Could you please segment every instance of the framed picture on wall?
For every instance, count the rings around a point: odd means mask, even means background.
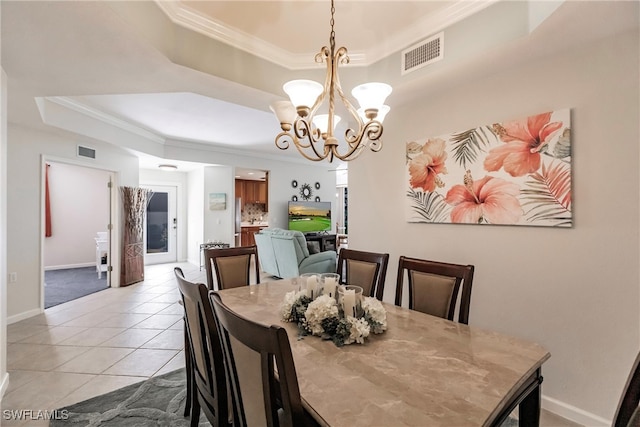
[[[213,211],[214,210],[225,210],[226,208],[226,193],[210,193],[209,196],[209,209]]]
[[[572,152],[570,109],[561,109],[503,121],[441,135],[424,137],[406,143],[405,196],[407,222],[513,225],[559,227],[572,227]]]

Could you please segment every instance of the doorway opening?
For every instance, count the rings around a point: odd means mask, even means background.
[[[43,240],[43,308],[48,308],[109,288],[111,281],[111,211],[113,172],[69,163],[54,161],[46,161],[44,167],[45,181],[43,215],[45,219],[45,236]]]

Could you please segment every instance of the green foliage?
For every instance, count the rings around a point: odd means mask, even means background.
[[[291,315],[290,319],[298,325],[299,331],[301,336],[308,335],[309,331],[307,327],[305,313],[308,307],[308,305],[312,302],[311,298],[303,295],[292,305],[291,311]]]
[[[350,335],[350,331],[351,327],[349,323],[346,319],[343,318],[338,321],[336,328],[335,333],[332,337],[332,340],[336,346],[340,347],[344,346],[345,341]]]
[[[548,167],[544,162],[542,165],[542,172],[531,174],[525,185],[527,187],[521,190],[522,208],[530,208],[526,212],[527,218],[529,222],[549,222],[556,226],[569,226],[572,224],[571,211],[571,173],[569,165],[563,162],[552,162]]]
[[[456,163],[466,170],[468,165],[476,162],[480,154],[485,152],[484,148],[490,145],[491,141],[497,138],[489,126],[483,126],[452,135],[450,141],[452,145],[451,151]]]
[[[570,128],[565,128],[562,134],[559,138],[553,150],[553,156],[557,158],[562,159],[571,156],[571,143],[570,136],[571,132]]]
[[[407,196],[413,200],[412,210],[427,222],[446,222],[450,214],[451,207],[445,202],[444,198],[441,194],[434,192],[417,192],[412,188],[407,191]]]

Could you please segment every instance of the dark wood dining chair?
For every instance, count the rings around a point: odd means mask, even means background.
[[[177,266],[174,270],[183,303],[188,341],[189,346],[185,350],[190,358],[188,365],[187,377],[191,383],[191,427],[198,426],[201,409],[210,423],[214,427],[229,425],[229,410],[228,391],[225,372],[223,351],[220,342],[213,312],[208,295],[208,287],[202,283],[194,283],[185,279],[181,269]]]
[[[454,320],[454,316],[458,299],[458,294],[462,286],[462,291],[458,311],[458,323],[468,324],[469,311],[474,270],[474,265],[460,265],[412,258],[401,256],[399,262],[396,289],[395,304],[400,307],[402,303],[405,273],[408,279],[408,308],[450,320]]]
[[[256,283],[260,283],[260,278],[257,254],[257,248],[254,244],[253,246],[246,246],[230,248],[213,248],[204,250],[204,257],[206,268],[208,286],[210,290],[220,290],[250,285],[251,277],[251,263],[253,258]],[[214,270],[216,280],[214,283]]]
[[[389,256],[387,253],[374,253],[344,248],[340,250],[338,259],[337,272],[340,276],[340,284],[358,285],[363,288],[363,295],[373,297],[381,301],[383,300],[384,287]]]
[[[313,426],[318,425],[304,409],[302,405],[295,366],[287,333],[285,329],[277,325],[266,326],[247,319],[235,313],[226,306],[217,292],[210,292],[210,298],[214,311],[224,351],[225,363],[232,393],[234,426],[277,426],[284,427]]]
[[[636,357],[633,364],[618,405],[614,420],[613,427],[636,427],[640,426],[640,411],[639,407],[640,401],[640,352]]]

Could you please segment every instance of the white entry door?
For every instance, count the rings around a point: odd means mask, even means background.
[[[143,185],[142,187],[150,189],[153,193],[147,206],[145,221],[145,264],[153,264],[174,262],[177,261],[177,204],[176,200],[177,188],[173,186],[153,186]]]

